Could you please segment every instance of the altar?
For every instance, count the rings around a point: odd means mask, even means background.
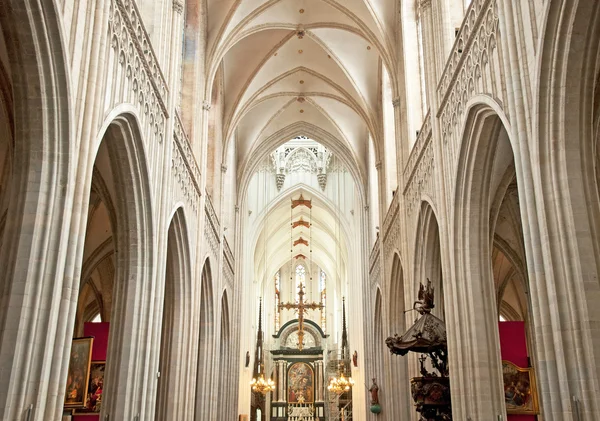
[[[281,327],[278,333],[273,336],[278,345],[271,353],[275,368],[274,372],[276,388],[272,395],[271,408],[271,421],[319,421],[325,419],[325,387],[323,342],[327,337],[317,324],[309,320],[304,320],[303,330],[304,335],[303,339],[304,345],[302,349],[298,349],[298,320],[292,320]]]

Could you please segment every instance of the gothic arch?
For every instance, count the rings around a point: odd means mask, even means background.
[[[183,208],[179,206],[173,215],[168,230],[167,255],[162,324],[161,347],[159,366],[160,377],[158,384],[156,417],[160,420],[168,420],[172,419],[189,420],[193,415],[192,406],[188,404],[193,400],[192,392],[193,388],[189,378],[186,374],[192,371],[192,360],[191,356],[193,348],[191,332],[193,324],[191,257],[188,230]]]
[[[375,364],[376,373],[373,375],[382,377],[384,372],[383,357],[383,349],[385,345],[384,332],[384,313],[381,290],[378,286],[376,290],[374,306],[374,317],[373,321],[374,331],[373,330],[375,354],[377,356]]]
[[[415,240],[415,255],[413,295],[416,296],[419,283],[425,284],[428,278],[435,287],[435,302],[436,310],[433,312],[442,319],[444,319],[444,287],[442,271],[442,259],[440,237],[440,230],[437,216],[430,202],[423,201],[421,205],[421,209],[418,218],[417,230]]]
[[[352,149],[344,142],[325,130],[306,122],[299,121],[288,126],[274,133],[258,145],[254,146],[248,155],[248,159],[242,163],[239,168],[240,180],[238,191],[238,195],[247,190],[252,176],[261,161],[280,145],[297,136],[304,135],[309,137],[320,143],[331,150],[344,164],[355,180],[360,197],[363,203],[366,203],[366,194],[364,187],[367,177]]]
[[[152,335],[150,330],[153,323],[148,323],[157,316],[153,310],[155,296],[143,292],[148,289],[148,282],[154,283],[155,270],[153,246],[154,231],[148,167],[143,148],[143,142],[139,124],[134,114],[125,113],[117,116],[110,122],[102,138],[101,148],[105,148],[112,178],[111,192],[116,214],[116,226],[112,226],[115,250],[115,274],[112,318],[107,356],[105,399],[101,416],[120,414],[125,418],[141,414],[152,413],[154,409],[153,382],[157,381],[152,364],[133,364],[133,361],[148,361],[151,357],[153,344],[146,339]]]
[[[34,421],[57,417],[62,407],[63,396],[58,392],[66,383],[56,381],[67,368],[65,355],[71,340],[64,327],[68,324],[68,315],[73,306],[71,298],[64,295],[61,300],[53,299],[57,291],[69,291],[73,286],[73,261],[70,257],[77,248],[64,239],[63,232],[69,224],[74,179],[70,172],[75,144],[72,139],[68,71],[61,31],[60,14],[53,2],[42,5],[36,0],[8,0],[0,3],[0,26],[6,47],[12,82],[12,107],[14,148],[12,154],[11,198],[5,218],[0,259],[4,274],[0,283],[1,299],[0,326],[12,326],[11,331],[3,330],[0,339],[0,353],[4,355],[0,367],[6,380],[0,388],[0,419],[15,419],[21,416],[27,406],[33,404],[32,417]],[[39,349],[40,342],[57,344],[40,356]],[[33,267],[30,262],[51,262]],[[17,292],[12,286],[16,281],[20,284]]]
[[[540,82],[535,93],[537,107],[532,114],[538,118],[534,123],[534,143],[531,154],[540,164],[533,174],[536,197],[535,208],[530,209],[534,243],[534,263],[539,273],[532,274],[531,281],[545,306],[533,303],[534,318],[544,322],[536,336],[539,341],[540,359],[553,368],[540,375],[540,383],[549,387],[547,391],[542,390],[544,411],[558,418],[571,419],[573,415],[571,406],[549,395],[557,381],[562,381],[568,394],[581,401],[582,411],[592,419],[600,417],[600,405],[596,397],[600,384],[600,309],[595,298],[600,294],[600,203],[595,171],[594,101],[599,69],[600,37],[600,4],[595,2],[555,0],[549,3],[539,49]],[[578,368],[571,368],[568,362],[574,359],[582,362]],[[579,344],[576,350],[572,347],[573,343]],[[584,304],[573,307],[575,302]]]
[[[224,405],[222,411],[221,419],[225,421],[230,419],[234,416],[231,410],[231,404],[232,394],[228,393],[231,387],[230,381],[232,377],[233,354],[231,336],[230,316],[229,303],[227,291],[224,291],[221,300],[221,316],[219,350],[220,361],[219,362],[219,384],[218,395],[222,397],[227,397],[226,401],[222,402]]]
[[[198,341],[197,375],[196,384],[195,407],[195,420],[201,420],[205,419],[216,410],[215,401],[217,397],[216,389],[218,388],[218,383],[214,377],[214,370],[213,363],[215,356],[214,342],[215,328],[215,324],[213,298],[213,276],[211,268],[210,258],[207,258],[204,264],[201,277],[200,306],[200,321]]]
[[[388,406],[390,406],[391,419],[410,419],[409,409],[413,406],[409,399],[409,385],[408,358],[404,357],[394,357],[384,350],[385,354],[390,366],[388,371],[391,375],[386,376],[386,388],[389,392]],[[390,285],[389,304],[388,308],[389,332],[384,332],[391,336],[395,334],[401,335],[406,331],[405,302],[405,291],[404,272],[401,260],[398,253],[394,251],[392,261]]]
[[[503,393],[498,333],[498,309],[492,264],[492,252],[499,208],[507,189],[507,178],[518,184],[518,178],[514,168],[517,162],[509,136],[500,116],[488,104],[473,104],[470,108],[458,158],[458,170],[452,217],[455,278],[457,284],[453,288],[451,305],[462,310],[452,312],[448,325],[457,330],[448,336],[458,343],[449,344],[454,351],[454,359],[451,353],[451,364],[461,368],[462,373],[452,374],[452,382],[465,390],[472,399],[464,399],[460,406],[453,406],[457,416],[462,417],[472,414],[478,418],[492,417],[505,412]],[[470,338],[469,345],[463,344],[464,338]],[[468,378],[476,373],[475,382]],[[479,404],[485,400],[487,405]],[[465,352],[457,353],[460,348]],[[475,314],[478,321],[474,323]]]

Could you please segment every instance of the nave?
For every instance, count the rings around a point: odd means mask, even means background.
[[[0,1],[0,268],[0,419],[10,421],[212,420],[283,421],[418,420],[597,421],[600,417],[600,258],[600,109],[600,2],[578,0],[5,0]]]

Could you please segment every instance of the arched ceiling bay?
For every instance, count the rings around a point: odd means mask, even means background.
[[[305,122],[324,130],[351,151],[353,160],[364,170],[367,166],[366,158],[369,139],[373,139],[377,150],[382,135],[381,122],[381,95],[380,91],[382,68],[394,68],[394,57],[391,46],[395,28],[395,0],[207,0],[208,36],[207,42],[209,82],[206,97],[211,97],[212,79],[220,68],[223,73],[223,133],[227,146],[236,141],[237,165],[244,167],[251,153],[262,145],[263,141],[273,134],[299,122]]]
[[[262,280],[269,279],[282,266],[289,263],[291,259],[300,254],[306,256],[306,261],[310,261],[312,249],[312,260],[316,263],[331,276],[340,276],[347,264],[347,258],[349,253],[347,237],[343,233],[342,222],[337,220],[337,216],[331,213],[331,209],[319,200],[313,197],[309,190],[294,192],[293,197],[303,196],[312,200],[312,210],[305,207],[297,207],[290,214],[290,197],[284,195],[277,198],[268,211],[268,217],[264,215],[255,233],[254,264],[256,279]],[[300,226],[291,229],[290,215],[294,221],[302,220],[308,222],[312,222],[312,227]],[[300,243],[292,247],[291,243],[301,238],[308,241],[308,245]]]

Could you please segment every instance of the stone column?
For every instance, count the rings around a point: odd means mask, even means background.
[[[323,362],[318,360],[315,364],[316,397],[315,401],[321,402],[324,400],[323,379]]]
[[[277,362],[278,369],[279,375],[278,394],[278,402],[286,402],[286,368],[287,362],[282,360]]]

